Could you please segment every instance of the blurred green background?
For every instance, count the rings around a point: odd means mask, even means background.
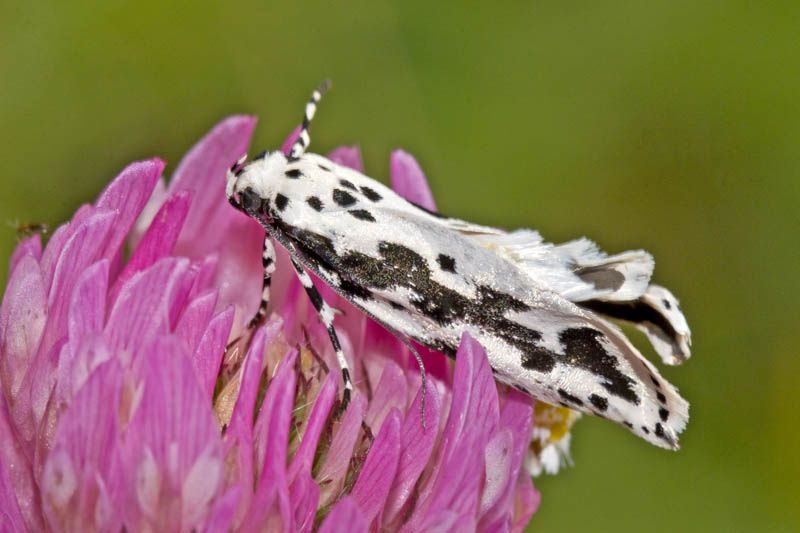
[[[800,172],[800,3],[732,1],[571,2],[555,1],[435,4],[430,2],[207,2],[0,2],[0,253],[7,258],[17,240],[14,223],[47,222],[53,227],[94,196],[127,161],[159,154],[173,167],[187,148],[220,118],[240,111],[260,117],[254,147],[275,147],[298,121],[309,91],[324,77],[333,78],[336,87],[323,104],[313,135],[318,152],[346,143],[361,143],[369,174],[386,181],[389,150],[400,145],[416,154],[427,172],[442,212],[487,224],[537,228],[554,241],[589,235],[611,252],[644,246],[657,257],[656,279],[676,291],[694,329],[693,358],[683,367],[663,370],[692,403],[692,418],[678,454],[656,449],[607,422],[584,419],[574,431],[574,468],[536,481],[544,499],[531,531],[796,531],[800,525],[797,384],[800,368],[797,340]]]

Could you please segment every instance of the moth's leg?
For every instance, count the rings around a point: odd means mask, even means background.
[[[262,256],[263,278],[261,301],[257,312],[253,318],[249,321],[248,328],[250,329],[254,328],[265,318],[270,297],[271,278],[276,269],[275,260],[275,250],[269,234],[266,234],[263,243]]]
[[[327,91],[330,86],[329,80],[325,80],[312,94],[312,96],[306,106],[299,136],[293,144],[288,158],[290,161],[299,159],[308,147],[310,143],[309,128],[316,111],[316,108],[323,94]]]
[[[342,351],[340,342],[334,327],[333,322],[335,314],[334,309],[327,304],[322,298],[319,292],[314,285],[310,277],[301,264],[292,256],[292,262],[301,283],[307,293],[323,324],[326,328],[342,372],[342,376],[344,387],[344,391],[342,405],[342,412],[346,409],[350,401],[353,387],[351,382],[349,366]]]

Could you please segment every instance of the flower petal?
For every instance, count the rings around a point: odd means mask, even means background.
[[[501,432],[506,431],[510,432],[511,442],[509,443],[508,472],[503,487],[496,487],[494,504],[489,509],[486,505],[488,487],[484,489],[484,500],[479,528],[491,529],[490,525],[499,523],[510,524],[513,518],[514,499],[521,468],[530,439],[533,415],[533,409],[532,400],[527,396],[513,389],[507,389],[504,394],[504,402],[501,409],[499,426]],[[490,472],[490,463],[489,450],[491,443],[487,447],[487,486]]]
[[[105,258],[86,269],[77,281],[74,288],[69,306],[68,325],[68,342],[62,347],[58,360],[57,380],[56,385],[57,389],[56,398],[59,403],[67,404],[97,366],[111,356],[110,352],[105,347],[104,339],[94,337],[103,330],[106,313],[106,303],[110,261]]]
[[[111,349],[115,351],[133,353],[157,335],[167,334],[170,329],[170,311],[190,262],[183,258],[170,258],[162,259],[143,271],[136,274],[122,287],[111,311],[106,325],[105,332]]]
[[[431,211],[436,211],[436,204],[424,173],[414,157],[402,150],[396,150],[391,153],[390,168],[391,184],[395,192],[409,201]]]
[[[400,412],[396,409],[391,409],[372,445],[354,486],[350,494],[358,505],[362,512],[366,522],[370,525],[383,509],[396,475],[400,454]]]
[[[334,430],[332,441],[326,454],[325,459],[316,476],[317,483],[322,487],[320,506],[329,505],[338,495],[343,485],[356,442],[359,436],[364,412],[367,402],[363,395],[355,394],[348,408],[338,425]]]
[[[291,462],[288,478],[291,484],[297,475],[303,473],[310,475],[320,436],[327,422],[337,392],[338,376],[333,373],[329,373],[317,396],[306,426],[301,438],[301,442]]]
[[[217,296],[216,291],[207,291],[207,292],[191,301],[186,307],[177,322],[174,333],[185,341],[190,353],[194,353],[209,323],[215,309]]]
[[[309,472],[303,471],[295,479],[290,488],[290,492],[291,506],[294,511],[295,530],[299,532],[311,532],[313,527],[317,512],[320,493],[320,489],[311,476]]]
[[[290,156],[291,149],[294,143],[299,137],[302,126],[298,125],[289,135],[282,144],[281,148],[281,152],[286,156]]]
[[[103,257],[113,259],[119,251],[122,243],[148,201],[159,178],[164,168],[164,162],[159,159],[155,158],[150,160],[136,162],[129,165],[114,179],[98,198],[95,206],[99,209],[117,213],[117,220],[105,243]]]
[[[126,432],[124,460],[128,490],[126,507],[130,512],[127,523],[132,530],[140,530],[145,523],[160,529],[191,529],[199,526],[212,507],[214,497],[221,491],[223,466],[220,433],[208,398],[196,380],[187,349],[182,340],[172,335],[156,337],[142,351],[142,373],[143,393]]]
[[[97,505],[103,503],[98,497],[98,479],[109,479],[114,455],[117,451],[119,402],[122,385],[123,371],[117,360],[113,359],[97,367],[77,393],[68,408],[60,417],[53,448],[45,463],[42,489],[44,509],[52,529],[70,529],[74,528],[116,530],[121,526],[118,514],[105,515],[98,510]],[[75,486],[70,492],[63,481],[71,468],[75,475]],[[109,523],[96,524],[97,517],[108,519]]]
[[[232,307],[228,307],[211,319],[193,353],[192,359],[197,376],[204,391],[209,398],[213,396],[214,389],[224,352],[225,346],[228,341],[235,311]]]
[[[427,393],[425,399],[425,428],[423,428],[421,408],[422,388],[420,387],[415,399],[408,411],[401,430],[401,452],[397,473],[387,502],[387,506],[384,512],[384,528],[393,522],[410,498],[417,481],[428,463],[435,445],[440,421],[440,406],[441,400],[434,384],[429,379],[426,383]],[[391,527],[387,529],[397,529],[397,527]]]
[[[0,310],[0,371],[5,394],[9,401],[16,402],[25,376],[36,353],[47,319],[47,296],[42,271],[38,263],[30,254],[22,257],[12,273],[7,285]]]
[[[10,261],[9,272],[13,272],[22,257],[27,256],[33,257],[37,262],[41,259],[42,251],[41,237],[38,233],[24,239],[18,243],[11,257]]]
[[[462,338],[456,357],[452,402],[448,418],[441,440],[438,460],[429,481],[422,490],[415,515],[409,525],[411,530],[428,529],[443,519],[442,512],[455,513],[455,521],[477,516],[481,486],[484,469],[484,451],[489,438],[496,430],[499,418],[499,410],[496,388],[486,354],[478,342],[465,333]]]
[[[8,411],[4,402],[0,401],[0,470],[5,484],[8,488],[8,492],[0,492],[0,510],[5,511],[9,518],[9,523],[13,524],[17,514],[14,509],[18,511],[24,522],[25,527],[18,529],[14,528],[13,531],[44,531],[38,493],[39,489],[34,479],[30,464],[27,460],[21,448],[21,442],[15,439],[15,434]]]
[[[161,207],[150,225],[139,242],[129,260],[122,271],[117,277],[114,289],[111,296],[112,302],[122,286],[134,274],[150,266],[158,260],[169,255],[174,247],[188,212],[191,201],[191,192],[183,191],[170,196]]]
[[[353,497],[347,496],[336,503],[328,514],[319,530],[319,533],[365,533],[368,531],[367,526],[367,522]]]
[[[384,366],[378,386],[374,390],[372,399],[364,421],[372,428],[381,428],[384,420],[392,408],[396,408],[405,411],[407,400],[407,388],[406,377],[402,369],[389,359]]]
[[[518,479],[517,488],[515,493],[514,516],[511,531],[520,533],[526,530],[532,516],[538,509],[541,502],[541,495],[533,486],[532,478],[524,472]]]
[[[245,116],[232,116],[219,123],[189,150],[178,166],[172,178],[169,188],[170,193],[186,190],[193,192],[192,206],[176,247],[177,253],[194,258],[201,257],[211,252],[216,251],[221,240],[229,236],[227,232],[229,222],[238,217],[245,218],[224,201],[225,177],[227,169],[247,150],[256,121],[255,117]]]
[[[328,154],[328,159],[340,165],[342,165],[363,173],[364,167],[360,149],[358,146],[343,146],[335,149]]]
[[[294,348],[284,358],[278,367],[274,378],[270,383],[256,423],[256,439],[264,442],[263,467],[257,485],[256,493],[242,527],[245,531],[260,528],[267,530],[283,530],[290,531],[294,529],[293,516],[290,504],[286,470],[288,437],[295,397],[296,374],[294,368],[298,353]]]
[[[111,211],[95,211],[78,224],[65,244],[56,262],[48,299],[48,320],[39,350],[40,354],[49,352],[57,340],[65,336],[67,324],[68,306],[76,281],[87,267],[103,257],[104,250],[107,246],[106,239],[112,236],[112,229],[117,223],[118,216]]]

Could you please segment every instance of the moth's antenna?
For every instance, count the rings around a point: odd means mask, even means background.
[[[299,159],[304,153],[310,144],[309,128],[316,111],[317,106],[322,96],[331,86],[330,80],[325,80],[320,85],[312,94],[312,97],[306,105],[305,111],[299,136],[292,146],[288,160],[292,161]]]

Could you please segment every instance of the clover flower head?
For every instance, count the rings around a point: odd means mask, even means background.
[[[251,117],[235,116],[222,121],[185,155],[168,184],[162,178],[164,163],[157,159],[132,163],[112,181],[93,204],[80,207],[69,222],[56,229],[44,247],[39,234],[22,240],[13,254],[0,317],[0,520],[12,530],[238,530],[329,531],[406,530],[522,530],[539,505],[539,495],[523,465],[532,432],[533,406],[529,397],[496,385],[483,348],[466,334],[453,364],[444,355],[421,349],[428,374],[423,424],[421,379],[415,360],[404,345],[333,292],[322,288],[324,297],[343,312],[336,323],[355,375],[356,393],[346,412],[338,413],[339,372],[325,332],[291,272],[286,254],[280,256],[271,318],[253,332],[244,326],[259,304],[261,276],[260,249],[264,229],[228,205],[224,196],[224,172],[247,148],[256,121]],[[391,181],[397,192],[432,210],[434,203],[422,171],[411,156],[398,150],[391,157]],[[358,148],[344,147],[329,154],[336,162],[362,169]]]

